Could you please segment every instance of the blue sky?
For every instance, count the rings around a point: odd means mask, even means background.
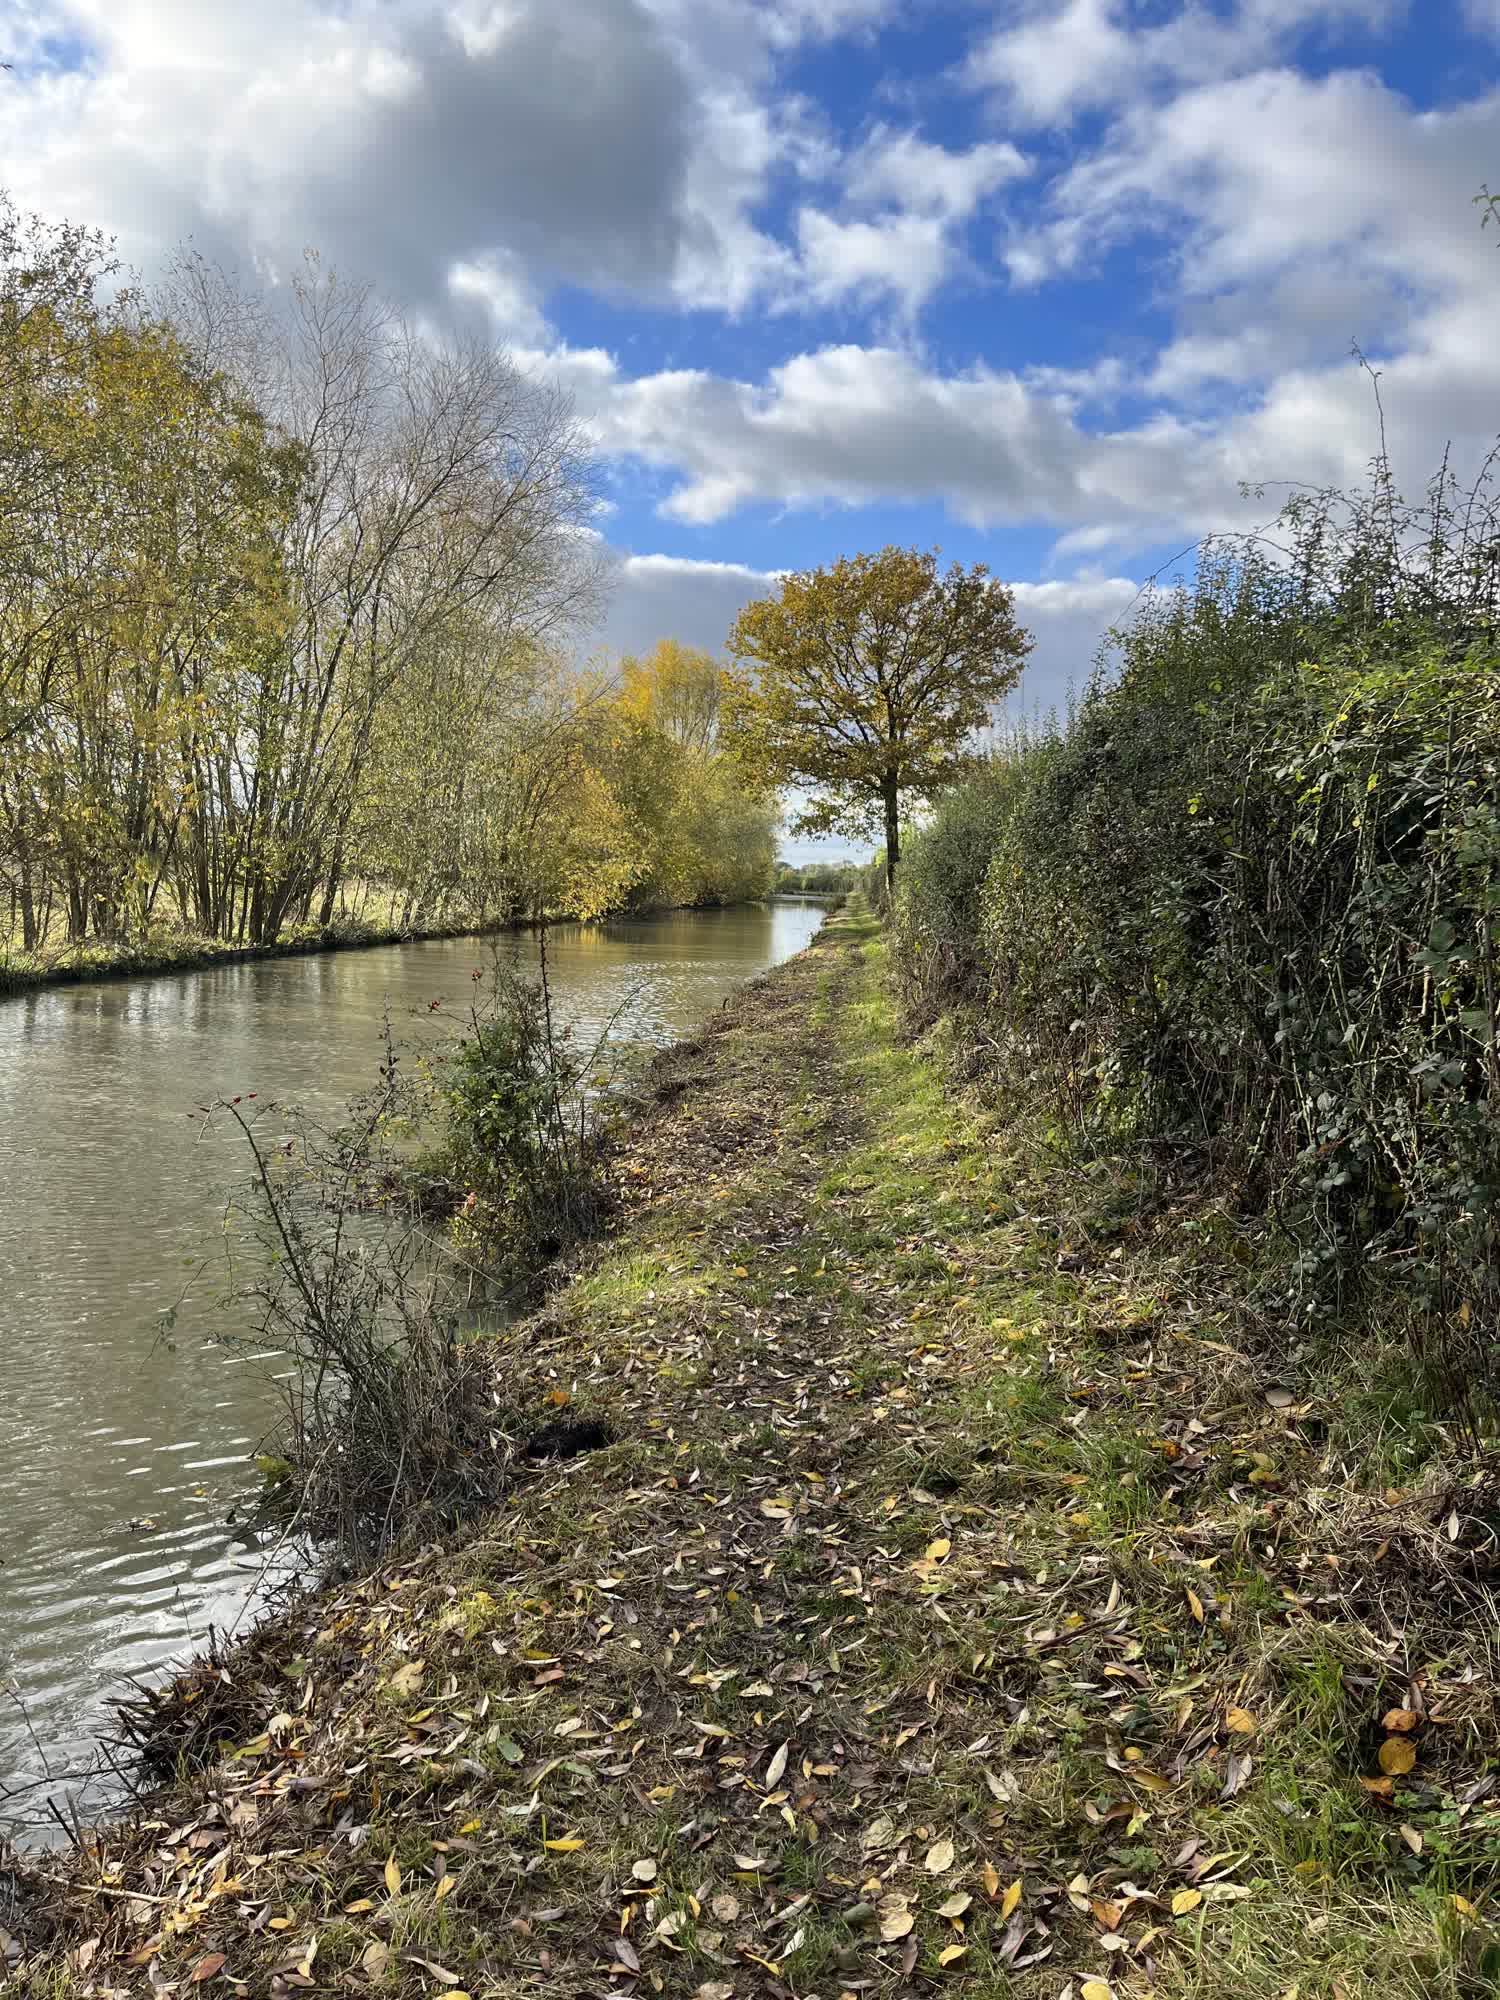
[[[0,174],[22,206],[104,227],[148,276],[184,237],[224,263],[284,273],[309,243],[431,323],[462,315],[571,392],[597,454],[612,600],[579,650],[638,648],[666,634],[718,649],[737,608],[780,571],[896,540],[987,563],[1012,585],[1036,644],[1022,701],[1045,705],[1085,678],[1099,637],[1153,571],[1204,533],[1264,524],[1276,502],[1241,500],[1239,480],[1358,486],[1376,441],[1374,401],[1350,343],[1377,360],[1397,477],[1415,493],[1450,441],[1460,477],[1475,470],[1497,426],[1500,231],[1481,232],[1473,194],[1500,183],[1500,0],[650,0],[4,0],[10,93]]]

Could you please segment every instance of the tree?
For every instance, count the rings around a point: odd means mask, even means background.
[[[870,834],[885,826],[887,882],[898,865],[901,802],[905,794],[927,795],[959,768],[966,739],[987,722],[993,703],[1015,684],[1032,641],[1015,622],[1012,594],[980,564],[939,574],[936,554],[889,547],[784,578],[778,593],[745,606],[731,633],[727,650],[747,670],[726,674],[723,729],[731,746],[772,784],[809,787],[812,797],[793,825],[796,832]]]

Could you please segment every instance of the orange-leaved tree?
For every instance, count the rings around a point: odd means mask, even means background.
[[[1017,681],[1032,640],[1016,623],[1012,593],[981,564],[938,571],[937,553],[889,547],[784,577],[776,594],[746,605],[729,636],[728,650],[738,667],[727,672],[722,722],[725,738],[771,783],[805,788],[810,799],[794,823],[797,832],[872,835],[884,824],[888,885],[898,864],[902,799],[931,793],[958,769],[967,740],[989,720],[993,706]]]

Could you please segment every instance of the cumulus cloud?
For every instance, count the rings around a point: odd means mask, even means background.
[[[856,507],[884,500],[940,501],[958,518],[979,528],[1020,521],[1051,521],[1066,529],[1118,521],[1126,540],[1143,547],[1190,524],[1206,529],[1245,526],[1265,511],[1237,498],[1236,482],[1290,478],[1340,486],[1358,482],[1370,454],[1372,408],[1359,370],[1289,376],[1262,406],[1221,423],[1161,412],[1131,426],[1099,432],[1081,426],[1070,394],[1037,390],[1012,373],[978,366],[961,374],[939,374],[906,350],[845,344],[798,355],[755,384],[688,369],[628,379],[600,353],[573,357],[568,381],[602,449],[676,476],[661,511],[699,525],[721,521],[751,502]],[[1474,381],[1472,367],[1455,377],[1452,406],[1440,391],[1456,356],[1434,356],[1428,371],[1438,397],[1417,415],[1424,435],[1441,419],[1473,424],[1461,400]]]
[[[1405,10],[1405,0],[1240,0],[1226,12],[1198,0],[1189,0],[1168,17],[1133,23],[1130,0],[1014,0],[970,52],[965,70],[971,86],[994,93],[1008,118],[1017,126],[1041,129],[1095,107],[1116,107],[1153,92],[1257,69],[1277,59],[1294,39],[1315,30],[1382,27]]]
[[[794,266],[790,251],[757,228],[753,215],[775,177],[810,165],[805,108],[768,90],[774,56],[802,39],[874,22],[880,8],[850,0],[788,0],[755,9],[732,0],[568,0],[460,0],[423,6],[402,0],[219,0],[32,0],[0,150],[4,181],[24,204],[82,217],[116,232],[126,253],[149,267],[188,234],[212,256],[284,269],[310,242],[421,310],[442,306],[455,270],[471,296],[491,286],[513,324],[528,325],[550,286],[570,282],[616,297],[735,310]],[[85,60],[63,64],[48,49],[79,44]]]

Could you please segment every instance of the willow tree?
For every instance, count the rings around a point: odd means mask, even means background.
[[[738,668],[725,677],[724,722],[727,739],[743,758],[774,784],[804,788],[811,796],[793,824],[798,833],[873,835],[884,825],[888,884],[898,865],[902,800],[935,791],[957,770],[967,740],[990,719],[994,704],[1016,684],[1032,641],[1015,621],[1013,595],[980,564],[938,572],[937,553],[891,547],[785,577],[776,594],[746,605],[732,630],[727,647]]]
[[[583,443],[566,396],[519,370],[503,352],[478,339],[438,337],[410,323],[365,285],[341,281],[312,258],[276,304],[234,290],[219,274],[190,257],[180,260],[167,294],[174,321],[215,365],[228,366],[304,458],[307,472],[279,553],[291,611],[279,650],[262,665],[237,742],[238,769],[216,804],[221,818],[233,821],[244,889],[238,928],[253,942],[271,942],[292,919],[330,920],[347,870],[381,715],[410,675],[422,676],[445,631],[482,623],[497,651],[559,631],[591,608],[599,569],[593,544],[584,534],[592,509]]]

